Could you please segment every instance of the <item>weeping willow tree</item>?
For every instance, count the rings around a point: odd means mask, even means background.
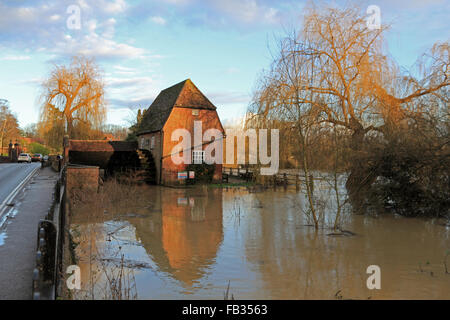
[[[73,57],[70,66],[60,65],[55,65],[48,78],[42,85],[41,106],[40,121],[38,127],[39,133],[45,140],[48,145],[57,149],[61,148],[63,135],[67,135],[73,139],[90,139],[97,138],[106,119],[106,108],[104,98],[104,86],[99,69],[95,61],[84,57]]]
[[[359,8],[353,7],[340,8],[327,6],[323,7],[311,5],[305,8],[302,27],[289,33],[279,39],[271,67],[261,75],[249,113],[255,115],[259,121],[277,120],[287,124],[292,128],[293,135],[297,137],[297,146],[302,152],[300,162],[307,174],[309,166],[307,154],[311,144],[310,133],[316,128],[336,128],[348,134],[350,143],[349,162],[349,175],[346,185],[350,195],[354,196],[355,209],[360,207],[359,194],[376,179],[367,162],[365,154],[371,152],[367,147],[367,139],[376,135],[387,139],[412,116],[431,108],[436,104],[448,106],[447,89],[450,84],[449,71],[449,42],[435,44],[431,50],[420,59],[421,72],[403,72],[387,52],[383,38],[388,26],[381,25],[379,29],[369,29],[366,24],[366,17]]]

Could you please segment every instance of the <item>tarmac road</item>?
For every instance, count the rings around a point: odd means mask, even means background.
[[[9,299],[31,299],[32,272],[35,266],[37,229],[38,222],[46,216],[52,203],[54,187],[59,174],[48,167],[41,169],[39,162],[30,164],[0,164],[0,300]]]
[[[40,163],[34,163],[29,164],[27,163],[8,163],[0,164],[0,228],[2,224],[1,222],[4,215],[8,208],[8,203],[13,200],[13,197],[17,191],[20,191],[21,185],[25,184],[27,178],[31,177],[33,172],[37,170],[40,166]]]

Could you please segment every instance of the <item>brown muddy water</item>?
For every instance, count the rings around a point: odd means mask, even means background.
[[[73,298],[82,299],[112,298],[111,291],[128,290],[125,298],[152,299],[223,299],[229,283],[229,293],[236,299],[450,299],[450,274],[445,273],[444,259],[450,250],[450,228],[440,225],[436,221],[381,215],[377,217],[348,214],[344,217],[344,229],[353,231],[356,236],[331,236],[329,228],[323,228],[316,232],[302,212],[305,195],[294,190],[270,189],[261,192],[243,187],[223,189],[214,187],[201,187],[188,189],[142,186],[111,200],[107,194],[95,205],[77,206],[73,211],[71,230],[74,239],[81,272],[83,290],[76,292]],[[366,271],[369,265],[378,265],[381,270],[381,289],[368,290],[366,284],[369,275]],[[334,213],[330,209],[325,208],[325,224]],[[124,280],[121,288],[116,282],[112,278]],[[446,263],[450,273],[450,256]],[[130,201],[121,201],[122,196]]]

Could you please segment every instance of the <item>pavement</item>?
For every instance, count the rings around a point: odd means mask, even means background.
[[[39,163],[31,164],[0,164],[0,300],[13,299],[25,300],[31,299],[32,273],[35,265],[37,230],[38,222],[46,216],[52,204],[54,187],[59,175],[49,167],[41,169]]]

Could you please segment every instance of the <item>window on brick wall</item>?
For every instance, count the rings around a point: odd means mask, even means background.
[[[205,152],[203,151],[193,151],[192,156],[194,165],[195,164],[200,164],[204,163],[205,157]]]
[[[151,142],[150,147],[152,150],[155,146],[155,137],[153,136],[151,138]]]

